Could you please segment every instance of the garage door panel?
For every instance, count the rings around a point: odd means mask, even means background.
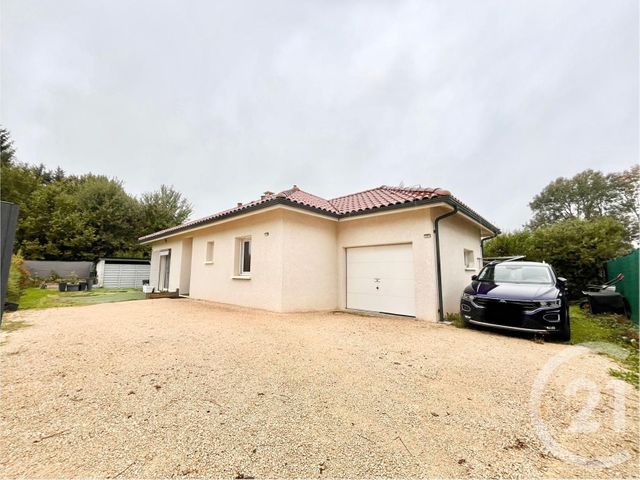
[[[377,296],[369,293],[351,292],[349,296],[349,301],[348,308],[353,309],[359,310],[376,311],[380,311],[382,304]]]
[[[415,283],[412,244],[393,245],[347,248],[347,308],[415,316]]]

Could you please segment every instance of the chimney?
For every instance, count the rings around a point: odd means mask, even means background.
[[[237,207],[240,207],[244,204],[242,202],[237,202]]]

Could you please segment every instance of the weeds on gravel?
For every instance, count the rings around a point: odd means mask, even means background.
[[[0,330],[4,332],[11,332],[23,328],[30,326],[31,324],[26,323],[25,321],[15,320],[11,320],[10,317],[4,317],[0,326]]]
[[[11,320],[11,315],[5,315],[2,320],[2,324],[0,326],[0,331],[6,334],[32,325],[25,321],[19,320]],[[3,335],[4,338],[0,342],[0,346],[4,345],[8,342],[6,335]]]
[[[640,365],[639,346],[639,331],[637,326],[624,316],[611,314],[593,315],[582,310],[577,306],[571,306],[571,317],[572,337],[568,344],[577,344],[589,342],[609,342],[624,348],[629,354],[624,360],[613,359],[623,368],[619,369],[611,369],[610,374],[615,377],[619,378],[639,388]]]
[[[467,328],[467,326],[459,313],[447,313],[445,319],[445,321],[449,322],[458,328]]]

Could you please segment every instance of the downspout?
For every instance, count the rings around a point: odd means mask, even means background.
[[[481,241],[481,256],[483,260],[484,258],[484,242],[488,240],[492,239],[498,236],[500,232],[498,231],[499,232],[495,232],[491,235],[487,237],[482,238]]]
[[[434,229],[436,248],[436,262],[437,274],[438,296],[438,311],[439,321],[444,321],[444,313],[443,300],[442,283],[441,260],[440,250],[439,229],[439,222],[444,219],[457,213],[458,209],[457,205],[453,205],[453,210],[436,218],[434,224]]]

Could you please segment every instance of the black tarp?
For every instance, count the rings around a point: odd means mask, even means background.
[[[11,259],[13,252],[13,247],[19,211],[19,207],[11,203],[2,201],[0,213],[0,268],[1,272],[0,285],[0,323],[6,299],[7,289],[7,285],[11,263]]]

